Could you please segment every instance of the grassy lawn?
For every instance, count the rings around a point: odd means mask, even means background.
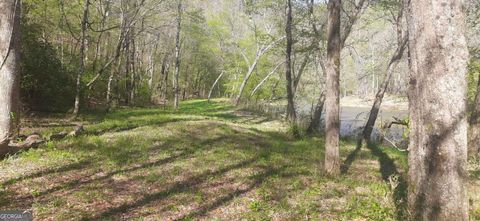
[[[337,178],[325,177],[321,171],[324,147],[322,137],[294,139],[286,133],[287,129],[282,122],[249,112],[236,109],[223,100],[215,100],[209,103],[204,100],[182,102],[180,111],[157,109],[122,109],[101,117],[93,115],[85,116],[86,135],[55,142],[50,142],[38,148],[23,152],[0,161],[0,210],[19,209],[32,209],[36,220],[374,220],[395,220],[404,218],[406,189],[404,174],[406,170],[406,153],[389,148],[378,147],[356,150],[354,142],[341,141],[342,168],[343,174]],[[480,204],[479,165],[471,163],[471,217],[476,220],[480,219]],[[51,125],[37,121],[33,127],[24,131],[40,131],[45,134],[61,131],[73,126],[66,124]]]

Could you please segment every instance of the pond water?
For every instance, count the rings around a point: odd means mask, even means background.
[[[408,111],[405,103],[401,103],[397,104],[390,102],[380,108],[380,110],[372,135],[372,140],[377,141],[382,141],[386,144],[390,144],[394,143],[395,145],[405,147],[404,134],[407,128],[405,126],[393,124],[390,128],[385,127],[395,119],[393,117],[404,120],[408,115]],[[365,102],[362,104],[354,105],[350,104],[346,105],[345,104],[341,105],[340,120],[341,120],[340,133],[341,137],[346,137],[355,138],[360,135],[367,120],[371,107]],[[263,103],[251,106],[248,108],[256,109],[277,117],[285,117],[286,105],[269,103]],[[311,120],[312,104],[299,101],[296,106],[297,115],[299,119],[299,123],[304,127],[308,127]],[[324,124],[321,124],[319,131],[323,131]],[[324,113],[322,113],[322,122],[324,119]]]
[[[395,120],[393,117],[400,119],[408,118],[408,110],[404,107],[392,108],[391,106],[387,109],[383,109],[381,108],[371,137],[375,140],[379,140],[384,137],[388,140],[397,144],[402,142],[404,133],[406,129],[405,126],[393,124],[390,129],[384,126]],[[368,119],[371,107],[365,106],[341,106],[340,119],[341,120],[340,133],[341,137],[356,137],[361,133],[365,123]],[[297,109],[298,113],[305,118],[309,118],[313,106],[304,104]],[[322,121],[324,116],[322,113]],[[318,129],[322,131],[322,128]]]
[[[390,109],[384,110],[380,109],[378,116],[372,136],[375,140],[384,137],[395,142],[400,142],[407,127],[400,125],[392,125],[391,128],[386,128],[384,124],[388,124],[393,121],[395,117],[399,119],[405,119],[408,115],[408,111],[400,109]],[[341,136],[350,137],[358,135],[361,131],[363,127],[369,116],[370,111],[371,107],[360,107],[343,106],[341,109],[341,129],[340,127]]]

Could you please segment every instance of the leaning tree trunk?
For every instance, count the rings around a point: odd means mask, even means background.
[[[329,0],[328,6],[329,10],[327,35],[328,39],[326,67],[326,115],[325,119],[326,123],[325,163],[325,172],[330,175],[338,175],[340,171],[339,141],[340,129],[340,121],[339,88],[340,66],[341,41],[340,34],[341,14],[340,16],[341,8],[341,0]]]
[[[220,79],[221,79],[225,72],[225,71],[222,70],[221,74],[218,76],[211,88],[208,95],[208,101],[210,101],[212,93],[215,87],[218,83]]]
[[[370,141],[371,135],[378,115],[380,108],[382,102],[390,81],[398,63],[402,57],[406,46],[407,40],[406,36],[399,44],[387,67],[386,75],[377,93],[373,104],[367,121],[363,130],[362,137],[362,142],[367,145]]]
[[[21,0],[15,0],[13,1],[4,1],[0,2],[0,86],[0,156],[2,156],[9,152],[9,141],[19,121],[19,106],[20,66],[19,67],[21,46],[20,37],[20,17]]]
[[[418,0],[412,1],[406,0],[410,11],[407,18],[409,30],[409,44],[411,59],[410,68],[411,74],[409,94],[410,106],[410,137],[408,161],[409,165],[409,185],[408,200],[412,220],[450,221],[468,221],[467,173],[465,168],[467,157],[466,81],[468,54],[465,35],[465,16],[463,12],[463,1],[449,0]]]
[[[80,69],[77,74],[76,83],[75,100],[73,114],[72,119],[76,118],[78,116],[80,105],[81,82],[82,75],[84,74],[86,67],[85,68],[86,58],[86,50],[87,50],[86,46],[87,30],[88,22],[89,10],[90,0],[85,0],[84,3],[83,16],[81,24],[81,28],[80,49]]]
[[[286,64],[285,73],[286,77],[287,97],[288,104],[287,105],[287,119],[291,125],[296,125],[296,116],[294,100],[293,87],[292,72],[291,63],[291,55],[293,43],[292,28],[293,17],[292,14],[292,5],[291,0],[287,0],[286,8],[287,22],[285,27],[287,44],[286,45]]]
[[[313,116],[310,123],[308,128],[307,131],[308,134],[311,134],[318,130],[319,126],[320,128],[321,118],[321,113],[322,113],[325,101],[325,91],[322,91],[320,96],[319,97],[316,105],[314,111]]]
[[[243,57],[244,55],[245,60],[249,67],[248,71],[243,80],[240,86],[239,91],[235,99],[235,104],[237,107],[240,103],[242,95],[247,84],[249,80],[256,68],[262,56],[276,45],[286,37],[284,36],[272,42],[268,45],[264,45],[259,48],[257,48],[257,51],[254,59],[252,63],[250,63],[248,58],[247,58],[245,54],[242,53]]]
[[[250,95],[250,97],[254,97],[253,96],[262,86],[272,75],[276,73],[276,70],[285,62],[280,62],[273,70],[262,79],[252,91]]]
[[[177,110],[179,106],[179,82],[180,62],[180,34],[181,30],[182,10],[182,0],[178,0],[177,23],[176,41],[175,54],[175,66],[174,87],[174,109]]]
[[[245,88],[257,65],[258,64],[259,56],[257,56],[254,61],[254,63],[250,66],[248,71],[241,85],[240,84],[239,92],[236,97],[235,101],[235,105],[238,106],[240,104],[241,98]]]

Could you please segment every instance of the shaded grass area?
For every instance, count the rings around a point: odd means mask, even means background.
[[[356,149],[354,142],[342,141],[341,156],[350,165],[338,179],[324,176],[321,171],[323,159],[323,139],[318,137],[295,139],[286,133],[287,129],[283,123],[264,116],[236,110],[224,100],[215,100],[209,103],[203,100],[183,102],[179,111],[156,109],[129,109],[117,110],[101,118],[86,118],[87,135],[58,142],[50,142],[40,147],[8,158],[0,162],[0,210],[19,209],[32,209],[37,219],[70,220],[272,220],[389,220],[402,219],[404,215],[404,193],[402,175],[406,169],[406,154],[395,150],[373,146],[369,149]],[[34,129],[52,133],[69,128],[60,126]],[[478,205],[478,201],[474,199],[474,205]]]

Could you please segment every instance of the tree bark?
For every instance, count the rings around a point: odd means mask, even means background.
[[[4,1],[0,2],[0,86],[0,156],[2,156],[9,152],[9,142],[19,122],[19,102],[20,72],[20,53],[21,49],[20,34],[20,24],[21,0],[16,0],[14,1]]]
[[[85,71],[86,67],[86,43],[88,23],[89,10],[90,0],[84,0],[83,17],[82,16],[81,28],[80,49],[80,69],[77,74],[76,83],[76,87],[75,100],[73,114],[72,119],[74,119],[78,116],[80,105],[81,82],[81,79]]]
[[[467,173],[465,168],[467,156],[466,80],[468,53],[465,34],[465,16],[463,12],[463,1],[446,0],[418,0],[412,1],[406,0],[409,10],[407,19],[409,32],[410,72],[410,86],[409,90],[410,110],[410,137],[408,161],[409,165],[409,187],[408,198],[410,213],[413,220],[457,221],[468,220]]]
[[[340,61],[341,45],[340,30],[341,18],[340,14],[341,10],[341,0],[329,0],[328,7],[329,13],[328,17],[327,42],[326,79],[326,133],[325,156],[325,172],[330,175],[338,175],[340,171],[339,141],[340,121],[339,93]]]
[[[286,33],[286,67],[285,74],[286,78],[287,96],[287,102],[288,100],[287,109],[287,118],[288,122],[292,125],[296,125],[296,114],[295,107],[293,90],[292,69],[291,64],[292,66],[291,57],[292,49],[293,45],[292,26],[293,19],[292,12],[292,5],[291,0],[286,0],[286,14],[287,20],[285,29]]]
[[[175,66],[174,87],[174,109],[177,110],[179,106],[179,82],[180,62],[181,64],[180,57],[180,35],[181,31],[182,11],[182,0],[178,0],[177,22],[176,42],[175,53]]]

